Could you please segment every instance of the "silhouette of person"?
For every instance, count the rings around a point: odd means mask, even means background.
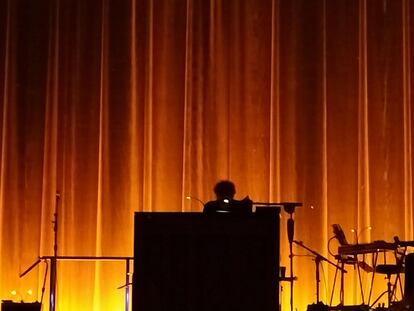
[[[241,200],[235,200],[234,197],[236,191],[234,183],[228,180],[222,180],[217,183],[214,188],[214,192],[216,196],[216,200],[211,201],[207,202],[204,206],[203,212],[206,213],[226,212],[230,212],[247,213],[252,212],[252,206],[253,202],[248,196]]]

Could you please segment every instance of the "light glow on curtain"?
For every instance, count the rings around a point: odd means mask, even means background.
[[[0,2],[0,242],[0,299],[10,299],[10,292],[15,288],[23,300],[27,289],[34,289],[34,299],[40,298],[45,265],[41,264],[23,278],[18,277],[40,255],[51,255],[53,251],[53,221],[56,191],[61,194],[59,209],[58,254],[70,256],[133,256],[133,211],[201,211],[202,205],[196,200],[185,200],[188,195],[206,201],[213,197],[212,189],[216,181],[229,178],[236,183],[238,198],[248,195],[255,201],[303,201],[295,216],[295,238],[328,258],[328,240],[332,235],[331,223],[340,223],[351,241],[355,239],[351,229],[360,232],[359,241],[413,239],[413,118],[412,113],[414,4],[408,0],[121,0],[5,0]],[[110,262],[61,262],[58,266],[58,310],[122,310],[124,291],[115,289],[125,282],[123,263]],[[311,256],[295,247],[295,308],[302,310],[315,301],[315,268]],[[349,266],[345,292],[346,304],[358,304],[361,298],[354,269]],[[324,264],[321,299],[328,304],[335,271]],[[287,215],[281,214],[281,264],[288,266],[286,227]],[[283,308],[289,308],[289,287],[284,283],[282,294]],[[376,293],[386,289],[385,283],[380,279],[376,284]],[[369,275],[364,275],[364,287],[368,287]]]

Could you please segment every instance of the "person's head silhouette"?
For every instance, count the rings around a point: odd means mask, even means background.
[[[222,200],[227,199],[231,200],[233,199],[236,192],[235,187],[235,186],[231,181],[227,180],[222,180],[215,185],[214,190],[215,193],[218,200]]]
[[[216,200],[207,202],[204,206],[203,212],[208,213],[224,212],[241,213],[248,213],[252,212],[252,201],[247,195],[243,200],[239,200],[233,199],[236,193],[236,189],[234,183],[228,180],[221,180],[216,184],[214,188],[214,192],[216,196]]]

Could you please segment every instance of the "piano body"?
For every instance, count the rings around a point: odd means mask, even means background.
[[[256,310],[273,311],[278,309],[279,233],[279,209],[273,212],[237,213],[221,213],[205,214],[201,213],[139,212],[135,214],[134,265],[132,309],[140,311],[227,311],[231,310],[244,311]]]

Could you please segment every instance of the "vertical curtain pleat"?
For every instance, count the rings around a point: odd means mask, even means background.
[[[269,110],[270,114],[269,129],[269,171],[274,173],[269,175],[269,190],[268,197],[271,202],[275,202],[280,201],[280,189],[281,185],[280,176],[280,126],[280,98],[279,94],[280,68],[279,46],[280,42],[280,14],[280,0],[272,0],[271,33],[271,56],[270,77],[271,81],[270,88],[270,105]]]
[[[403,35],[402,42],[403,46],[402,50],[403,56],[403,63],[402,67],[403,73],[403,103],[404,145],[403,156],[404,154],[404,213],[406,221],[404,225],[405,229],[404,236],[409,237],[413,236],[413,221],[412,223],[413,215],[413,189],[412,144],[411,145],[412,137],[412,110],[411,105],[412,101],[411,92],[411,65],[412,61],[410,55],[412,55],[411,39],[410,35],[412,35],[411,28],[410,6],[408,1],[403,1],[402,16],[402,27]]]
[[[358,116],[359,120],[358,125],[358,203],[358,215],[357,222],[359,228],[364,228],[370,225],[370,211],[369,207],[370,203],[370,198],[369,194],[370,188],[370,180],[368,175],[369,171],[369,157],[368,146],[369,142],[368,137],[368,94],[367,85],[368,81],[367,64],[367,1],[365,0],[359,2],[359,84],[359,107]],[[366,233],[370,233],[368,230]]]

